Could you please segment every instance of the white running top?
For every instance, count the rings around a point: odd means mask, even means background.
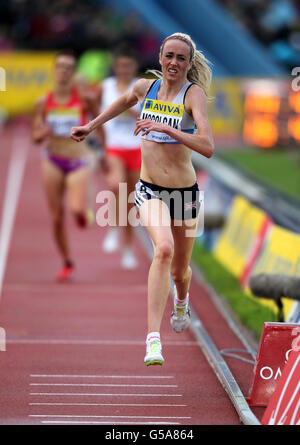
[[[108,148],[129,149],[136,149],[140,147],[140,136],[134,136],[134,132],[136,125],[136,118],[127,112],[125,112],[104,124],[104,128],[106,135],[106,143]],[[117,89],[117,82],[115,77],[109,77],[102,82],[102,102],[100,112],[104,110],[120,97],[121,95]],[[138,79],[134,79],[131,84],[128,90],[131,90]],[[139,104],[138,104],[131,108],[139,113]]]

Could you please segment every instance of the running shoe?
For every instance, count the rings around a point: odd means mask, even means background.
[[[176,304],[177,294],[176,286],[174,289],[174,307],[171,315],[170,322],[170,323],[172,327],[175,332],[180,333],[184,331],[189,325],[191,320],[190,318],[191,314],[189,305],[189,301],[183,306]]]
[[[146,355],[144,359],[144,362],[146,366],[153,365],[163,365],[164,363],[164,359],[161,352],[162,352],[162,348],[161,343],[159,338],[156,338],[149,341],[146,341]]]
[[[87,226],[87,216],[84,214],[78,213],[80,214],[75,215],[76,222],[78,227],[82,228],[86,228]]]
[[[85,228],[92,225],[94,222],[95,218],[94,213],[92,209],[88,209],[85,214],[79,214],[76,216],[76,220],[79,227],[81,228]]]
[[[74,270],[74,266],[72,265],[65,265],[60,271],[57,277],[57,280],[63,282],[61,281],[66,281],[70,279],[72,275]]]
[[[126,247],[122,252],[121,265],[123,269],[131,270],[137,268],[138,264],[137,260],[133,252],[130,248]]]
[[[120,235],[119,230],[115,228],[111,228],[108,232],[104,240],[102,247],[104,252],[109,253],[115,252],[118,249],[119,245],[119,239]]]

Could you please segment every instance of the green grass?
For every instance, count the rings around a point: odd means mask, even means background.
[[[267,184],[272,186],[287,194],[292,198],[300,201],[300,155],[299,150],[287,150],[283,148],[275,148],[268,150],[264,150],[253,148],[242,148],[239,150],[223,150],[218,156],[230,162],[244,170]]]
[[[251,331],[255,335],[257,340],[259,340],[264,322],[278,321],[275,313],[270,309],[258,303],[255,299],[251,298],[243,292],[237,279],[224,268],[202,244],[195,242],[193,253],[193,262],[199,267],[205,278],[215,290],[217,294],[223,298],[232,309],[242,324]]]
[[[255,179],[259,180],[291,197],[300,203],[300,150],[287,150],[283,148],[274,148],[269,150],[265,150],[254,148],[241,148],[239,149],[223,149],[216,156],[235,165],[251,175]],[[277,315],[268,307],[264,306],[257,300],[248,296],[243,291],[238,280],[220,264],[208,250],[200,243],[196,241],[193,253],[193,261],[199,267],[208,283],[212,285],[218,295],[224,299],[231,308],[243,325],[255,334],[257,341],[260,337],[262,328],[264,322],[268,322],[277,321]]]

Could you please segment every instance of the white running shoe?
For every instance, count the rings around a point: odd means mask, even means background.
[[[146,355],[144,359],[144,362],[146,366],[153,365],[163,365],[164,363],[164,359],[161,352],[162,352],[162,348],[161,343],[159,338],[155,338],[149,341],[146,341]]]
[[[180,333],[184,331],[189,325],[191,320],[190,317],[191,313],[190,312],[189,302],[187,300],[187,303],[183,306],[176,305],[177,291],[175,286],[174,289],[174,306],[172,314],[171,313],[170,323],[172,327],[175,332]]]
[[[119,242],[120,234],[119,229],[115,228],[110,228],[112,229],[109,229],[107,234],[103,242],[102,248],[104,252],[109,253],[115,252],[118,248],[119,246]]]
[[[121,263],[122,268],[127,269],[133,269],[137,268],[138,264],[137,260],[133,252],[130,248],[127,247],[126,249],[125,247],[122,254]]]

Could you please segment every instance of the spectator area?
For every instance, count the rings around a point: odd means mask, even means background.
[[[222,5],[229,11],[231,15],[239,24],[243,28],[247,30],[262,43],[265,47],[269,48],[271,52],[280,63],[290,70],[292,68],[300,64],[300,4],[298,0],[218,0],[218,3]]]

